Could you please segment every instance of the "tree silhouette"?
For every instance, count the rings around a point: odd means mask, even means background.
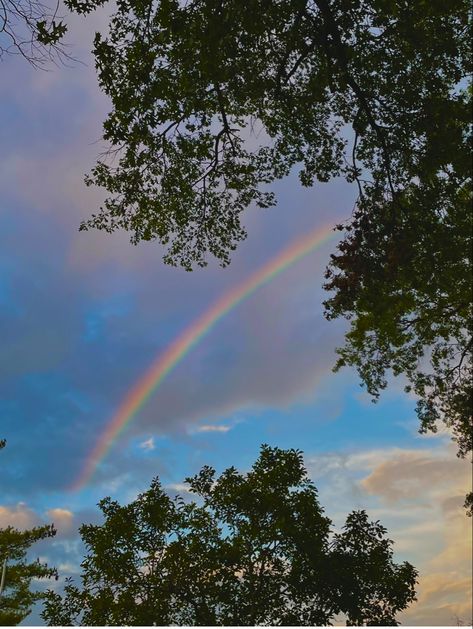
[[[18,530],[11,526],[0,530],[0,626],[8,626],[17,625],[28,616],[34,603],[42,598],[42,593],[31,591],[31,585],[33,580],[57,576],[56,570],[39,561],[28,562],[26,558],[28,550],[35,542],[55,536],[56,532],[53,525],[45,525],[22,531]],[[0,450],[6,445],[5,440],[0,440]]]
[[[122,228],[130,232],[132,242],[157,239],[167,247],[164,261],[190,268],[206,264],[209,253],[225,264],[245,233],[239,218],[251,203],[266,208],[275,202],[266,185],[298,168],[302,186],[341,177],[354,184],[359,194],[352,217],[340,228],[346,234],[328,268],[326,289],[335,293],[326,301],[327,317],[347,317],[352,323],[337,366],[354,365],[374,399],[386,385],[386,373],[406,374],[409,388],[419,397],[418,411],[422,432],[435,430],[444,421],[453,433],[461,457],[472,451],[472,312],[470,287],[472,239],[470,138],[471,134],[471,67],[469,1],[434,2],[315,0],[250,1],[226,0],[119,2],[107,36],[96,35],[94,51],[100,86],[112,101],[112,110],[104,125],[104,137],[111,145],[109,158],[100,159],[87,181],[105,188],[111,194],[99,212],[81,226],[111,231]],[[94,4],[70,0],[70,8],[87,13]]]
[[[60,41],[67,31],[67,27],[62,19],[58,17],[59,1],[53,8],[39,0],[0,0],[0,59],[7,55],[19,55],[36,67],[44,67],[46,62],[68,57],[66,50]]]
[[[393,563],[392,544],[379,522],[369,522],[366,512],[360,511],[350,514],[342,531],[332,535],[330,520],[324,515],[317,498],[317,492],[304,467],[301,452],[262,446],[260,456],[247,474],[239,474],[235,468],[228,468],[217,478],[213,469],[206,466],[195,476],[186,480],[197,501],[186,502],[178,496],[171,500],[156,478],[149,490],[128,505],[122,506],[108,497],[99,503],[106,521],[101,525],[83,525],[80,530],[87,552],[82,564],[82,587],[69,582],[63,595],[49,591],[42,616],[49,625],[327,625],[337,614],[345,614],[349,624],[396,625],[395,615],[415,599],[416,570],[408,563]]]

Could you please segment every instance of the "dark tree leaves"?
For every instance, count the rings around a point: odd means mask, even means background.
[[[198,0],[184,4],[175,0],[119,1],[107,37],[97,34],[94,49],[100,85],[112,102],[112,110],[104,126],[104,138],[111,143],[110,160],[99,161],[89,180],[112,193],[101,212],[82,226],[109,230],[124,228],[130,232],[133,242],[156,239],[168,246],[166,261],[185,265],[205,264],[207,251],[226,264],[231,250],[244,235],[240,222],[241,212],[253,203],[265,207],[274,202],[264,185],[286,175],[297,164],[303,186],[341,176],[358,183],[361,194],[377,204],[385,196],[393,200],[412,182],[425,181],[451,169],[458,171],[468,106],[459,86],[468,74],[468,3],[458,0],[447,3],[325,0],[284,0],[280,2],[223,0]],[[69,6],[83,12],[83,2],[70,0]],[[348,141],[347,127],[353,131],[354,143]]]
[[[416,570],[408,563],[393,563],[392,545],[380,523],[370,523],[364,511],[351,513],[341,533],[332,535],[330,522],[319,505],[316,489],[306,474],[300,451],[262,447],[259,459],[245,476],[230,467],[217,478],[212,468],[204,467],[200,473],[186,481],[197,502],[185,502],[178,496],[171,500],[157,481],[133,502],[123,507],[108,497],[99,503],[105,519],[103,525],[82,525],[80,532],[88,552],[82,563],[81,587],[69,580],[63,596],[50,591],[42,615],[49,625],[260,625],[327,625],[337,614],[345,614],[350,624],[396,625],[395,615],[415,599]]]
[[[56,570],[37,560],[31,563],[27,559],[27,554],[31,546],[38,541],[55,536],[56,532],[53,525],[45,525],[22,531],[18,530],[11,526],[0,530],[0,579],[5,565],[3,589],[0,593],[0,626],[10,626],[17,625],[28,616],[34,603],[42,598],[42,593],[31,590],[32,582],[37,579],[49,578],[58,576]],[[0,450],[5,446],[6,441],[0,439]]]
[[[342,227],[346,234],[328,269],[326,289],[335,293],[326,303],[328,318],[344,316],[353,321],[337,366],[354,365],[374,398],[386,384],[386,372],[407,375],[409,387],[417,394],[421,431],[436,430],[440,421],[449,425],[462,456],[471,451],[471,232],[471,89],[467,87],[471,71],[469,4],[464,0],[426,2],[319,0],[259,0],[131,1],[119,1],[107,36],[96,35],[95,54],[100,85],[112,102],[112,110],[104,125],[104,138],[112,145],[108,157],[98,162],[87,182],[104,187],[110,194],[100,212],[82,225],[112,231],[119,228],[129,231],[133,242],[157,239],[167,247],[166,262],[185,266],[205,265],[209,253],[227,265],[231,251],[245,235],[240,216],[249,205],[270,206],[274,200],[266,185],[298,168],[303,186],[340,176],[357,186],[358,197],[352,218]]]
[[[73,61],[64,42],[64,37],[67,32],[67,25],[64,20],[64,16],[59,14],[60,3],[56,1],[30,0],[0,0],[0,58],[9,55],[19,55],[36,68],[46,68],[51,63]],[[104,4],[107,0],[73,0],[73,3],[65,0],[63,5],[77,13],[87,14]]]
[[[35,527],[26,531],[20,531],[10,526],[4,529],[0,529],[0,573],[6,558],[5,582],[3,591],[0,597],[0,625],[5,626],[17,625],[28,616],[34,603],[43,597],[42,593],[31,589],[33,580],[56,577],[56,570],[39,561],[29,562],[26,557],[29,549],[35,542],[54,536],[56,532],[52,524],[39,527]]]

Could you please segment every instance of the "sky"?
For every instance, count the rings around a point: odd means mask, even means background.
[[[279,205],[269,210],[249,209],[243,219],[250,235],[234,254],[231,265],[224,270],[209,259],[209,267],[189,273],[162,264],[163,249],[155,242],[132,247],[125,233],[78,232],[79,222],[95,211],[103,198],[102,191],[84,187],[83,178],[102,149],[101,125],[109,106],[97,86],[90,50],[93,30],[103,28],[104,17],[96,14],[92,21],[73,18],[69,36],[71,51],[81,62],[39,72],[15,57],[1,60],[2,94],[0,109],[0,324],[2,348],[0,356],[0,436],[7,439],[7,448],[1,452],[0,525],[22,528],[54,520],[59,535],[34,551],[59,569],[61,577],[77,576],[82,551],[76,531],[80,523],[100,521],[96,504],[103,495],[130,502],[157,474],[170,493],[184,492],[183,479],[208,464],[221,471],[232,464],[244,472],[258,456],[260,444],[301,449],[328,516],[338,528],[352,509],[364,509],[388,528],[398,562],[408,560],[420,570],[418,601],[398,618],[407,625],[455,625],[457,617],[471,623],[471,525],[461,506],[470,484],[471,464],[457,458],[448,434],[419,436],[414,399],[403,392],[403,378],[393,379],[377,404],[372,403],[353,371],[331,372],[346,326],[343,321],[327,322],[323,316],[323,273],[336,241],[327,242],[289,267],[224,315],[169,373],[109,449],[86,484],[73,489],[103,432],[132,388],[174,341],[219,299],[310,231],[349,218],[355,191],[341,180],[303,190],[295,174],[274,185]],[[42,624],[36,610],[23,624]]]

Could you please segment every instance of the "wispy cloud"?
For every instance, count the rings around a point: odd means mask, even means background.
[[[156,447],[154,437],[151,437],[141,442],[139,445],[140,448],[146,451],[151,451],[155,450]]]
[[[201,433],[213,433],[211,432],[220,433],[225,433],[231,430],[234,427],[229,425],[209,424],[203,424],[205,425],[200,425],[195,428],[194,432]]]
[[[186,493],[186,494],[190,493],[190,490],[188,485],[183,483],[172,483],[165,485],[165,488],[170,491],[173,491],[181,493]]]

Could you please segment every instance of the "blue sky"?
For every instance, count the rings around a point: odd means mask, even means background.
[[[190,273],[162,265],[159,245],[131,246],[125,234],[78,233],[78,224],[100,204],[101,191],[86,188],[82,180],[101,148],[100,127],[108,105],[97,89],[89,49],[91,26],[76,20],[69,40],[82,43],[73,52],[86,63],[40,73],[16,59],[5,59],[1,65],[3,91],[0,132],[0,242],[0,326],[3,344],[0,359],[0,435],[9,441],[1,456],[0,527],[10,523],[22,527],[54,519],[59,531],[56,541],[41,546],[41,555],[59,567],[62,578],[75,573],[80,556],[76,530],[80,522],[97,520],[96,501],[105,495],[129,501],[158,474],[170,492],[183,491],[182,479],[208,463],[220,470],[232,464],[245,471],[256,457],[261,443],[302,449],[328,515],[340,526],[349,510],[362,507],[388,527],[400,559],[408,559],[422,570],[418,603],[402,617],[405,624],[455,624],[455,615],[470,619],[471,564],[468,559],[468,524],[460,507],[469,482],[469,464],[458,460],[447,434],[419,437],[413,399],[404,395],[402,381],[393,381],[378,404],[373,405],[350,370],[332,374],[336,347],[342,344],[345,322],[327,322],[323,317],[323,271],[333,245],[325,245],[290,268],[229,313],[175,368],[117,441],[88,486],[75,494],[67,489],[128,390],[175,337],[217,299],[307,231],[332,220],[333,224],[350,216],[355,191],[340,181],[304,191],[294,175],[274,186],[280,203],[271,210],[249,210],[244,220],[250,234],[225,270],[215,265]],[[25,624],[40,622],[34,613]]]

